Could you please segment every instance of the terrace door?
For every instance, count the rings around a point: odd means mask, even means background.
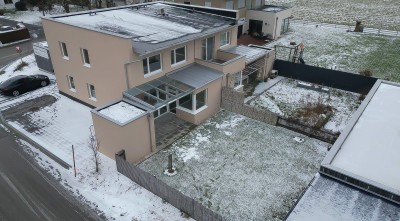
[[[249,23],[249,34],[253,36],[256,35],[261,36],[262,31],[262,27],[263,21],[257,20],[251,20],[250,18]]]

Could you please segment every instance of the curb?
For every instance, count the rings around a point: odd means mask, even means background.
[[[66,162],[55,155],[42,146],[32,139],[27,136],[23,133],[12,126],[6,121],[1,111],[0,112],[0,123],[1,123],[6,127],[12,131],[19,137],[23,139],[36,148],[49,157],[61,166],[68,170],[69,169],[71,168],[71,165],[67,163]]]

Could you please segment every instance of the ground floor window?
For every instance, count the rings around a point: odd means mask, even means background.
[[[94,85],[88,84],[89,97],[93,100],[96,100],[96,94]]]
[[[242,75],[242,71],[235,73],[234,76],[234,88],[240,88],[238,87],[242,86],[242,79],[243,79]]]
[[[75,91],[76,90],[74,82],[74,78],[71,76],[67,76],[69,89]]]
[[[196,94],[192,95],[192,94],[186,96],[180,99],[179,100],[179,106],[191,111],[196,111],[206,106],[207,104],[207,89],[201,91]]]

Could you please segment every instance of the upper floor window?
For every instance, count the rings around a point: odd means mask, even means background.
[[[71,76],[67,76],[69,89],[73,91],[77,90],[76,89],[74,81],[74,78]]]
[[[96,93],[94,85],[90,84],[88,84],[89,98],[93,100],[96,100]]]
[[[238,6],[239,10],[240,8],[244,8],[246,5],[246,0],[238,0]]]
[[[143,59],[144,76],[145,75],[150,74],[156,72],[161,71],[161,55],[159,54],[157,55],[156,55]]]
[[[63,57],[63,58],[67,58],[68,60],[68,53],[66,45],[64,42],[59,42],[60,50]]]
[[[203,39],[202,42],[202,59],[205,60],[209,60],[213,59],[214,47],[214,37],[208,37],[210,38]]]
[[[13,4],[13,1],[11,0],[4,0],[4,3],[7,4]]]
[[[242,71],[235,73],[234,76],[234,86],[235,90],[236,88],[240,88],[242,85],[243,78],[242,77]]]
[[[234,9],[233,2],[232,0],[227,0],[225,4],[225,8],[228,9]]]
[[[205,7],[212,7],[212,3],[210,1],[206,1],[205,3]]]
[[[222,34],[221,32],[220,39],[220,44],[221,48],[223,46],[229,45],[230,43],[230,32],[223,32]]]
[[[172,50],[171,51],[171,65],[172,65],[187,61],[186,60],[186,46]]]
[[[83,49],[82,47],[81,52],[82,56],[82,60],[85,66],[91,67],[90,66],[90,61],[88,51],[87,49]]]

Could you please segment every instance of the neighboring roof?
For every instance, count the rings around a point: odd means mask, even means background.
[[[270,5],[264,5],[264,6],[257,10],[260,10],[258,11],[272,12],[274,13],[283,11],[291,8],[282,6]]]
[[[168,75],[168,77],[178,81],[195,88],[199,88],[223,76],[223,73],[207,67],[198,64],[194,64],[179,70],[173,73]]]
[[[365,221],[398,220],[400,220],[400,207],[387,201],[383,200],[365,192],[342,183],[333,180],[322,175],[317,175],[317,177],[305,193],[288,217],[287,221],[336,221],[338,220]]]
[[[327,156],[322,163],[320,171],[325,172],[324,167],[364,183],[351,182],[355,185],[365,188],[372,192],[400,203],[400,174],[398,170],[400,166],[400,85],[393,83],[383,82],[379,79],[352,119],[350,124],[338,139]],[[363,184],[365,183],[377,188],[377,190]],[[397,195],[397,197],[383,192],[381,190]],[[338,175],[338,179],[344,179]]]
[[[246,58],[246,64],[249,64],[253,62],[266,55],[272,49],[265,49],[257,47],[251,47],[242,45],[238,45],[238,46],[225,50],[227,52],[240,55],[244,55]]]
[[[152,3],[103,10],[99,10],[92,12],[78,13],[60,16],[54,16],[53,19],[64,23],[119,36],[131,38],[133,42],[133,50],[139,54],[143,55],[192,40],[227,29],[232,26],[237,24],[236,19],[224,17],[219,15],[212,14],[198,11],[194,9],[183,8],[178,6],[165,3],[156,2]],[[159,13],[164,10],[164,15]]]

